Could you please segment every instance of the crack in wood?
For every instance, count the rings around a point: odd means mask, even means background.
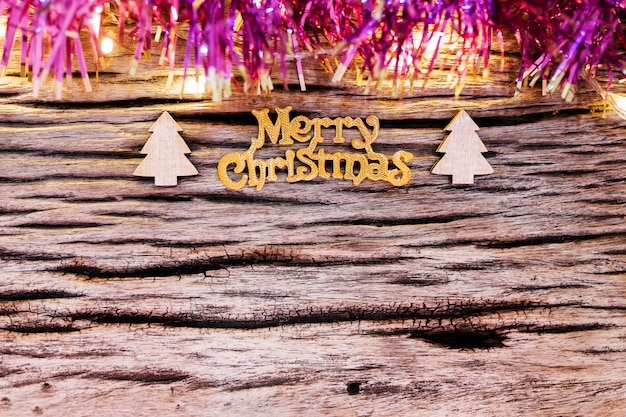
[[[21,100],[13,104],[29,108],[66,110],[75,109],[83,110],[84,109],[96,109],[100,110],[104,109],[135,108],[148,107],[157,105],[172,104],[176,104],[182,102],[200,102],[204,100],[189,98],[182,99],[177,98],[149,97],[139,97],[131,99],[107,100],[89,100],[71,101],[67,100],[59,101]]]
[[[599,271],[594,271],[593,274],[596,275],[622,275],[626,276],[626,269],[616,269],[618,270]]]
[[[0,207],[0,215],[24,214],[29,214],[43,211],[45,210],[32,209],[21,207],[11,207],[13,208]]]
[[[478,246],[493,249],[508,249],[529,246],[537,246],[551,244],[562,244],[594,240],[626,237],[626,231],[615,231],[617,232],[612,232],[578,235],[573,234],[553,235],[546,235],[522,239],[512,240],[477,242]]]
[[[189,378],[189,374],[178,370],[170,369],[154,369],[150,368],[136,369],[129,369],[121,368],[104,371],[97,371],[86,373],[83,378],[122,381],[129,381],[150,384],[168,384],[185,380]]]
[[[251,380],[234,382],[225,389],[230,392],[278,386],[287,385],[294,385],[302,382],[308,378],[305,375],[296,374],[292,375],[267,376],[256,378]]]
[[[583,289],[590,288],[590,285],[580,284],[562,284],[560,285],[543,285],[545,286],[538,285],[534,285],[520,286],[511,288],[511,292],[524,292],[545,291],[563,289]]]
[[[497,324],[484,324],[492,322],[487,318],[509,312],[526,314],[534,310],[546,310],[551,313],[560,308],[583,307],[577,303],[547,303],[524,300],[501,301],[489,300],[449,300],[437,300],[430,304],[407,304],[315,306],[287,309],[278,308],[249,315],[233,315],[221,313],[217,310],[205,310],[203,314],[196,311],[163,312],[132,310],[120,308],[101,308],[70,311],[39,311],[36,317],[47,316],[47,321],[30,318],[15,321],[1,330],[18,333],[61,333],[76,332],[99,324],[136,325],[161,325],[165,327],[179,327],[209,329],[231,329],[248,330],[309,324],[336,323],[355,321],[377,323],[382,328],[366,331],[370,335],[384,337],[408,335],[446,348],[472,350],[506,347],[505,342],[510,332],[545,334],[557,334],[609,329],[616,326],[611,323],[592,322],[588,323],[547,323],[498,320]],[[159,374],[147,374],[124,371],[89,376],[99,378],[148,382],[171,381],[171,376]],[[411,321],[413,325],[387,330],[382,327],[394,321]],[[276,381],[262,381],[259,386],[276,385]],[[177,375],[173,377],[186,380],[186,376]],[[81,322],[89,323],[86,328]]]
[[[27,252],[13,251],[2,248],[0,248],[0,259],[4,260],[23,261],[56,261],[71,258],[71,256],[67,255],[56,254],[34,253]]]
[[[591,169],[573,169],[569,170],[542,171],[530,172],[522,175],[529,176],[533,176],[556,177],[579,177],[587,175],[599,174],[603,170]]]
[[[269,247],[263,250],[256,250],[235,255],[212,256],[137,266],[127,266],[123,268],[95,265],[88,260],[78,259],[65,262],[47,270],[53,272],[83,276],[90,280],[97,279],[149,278],[160,277],[179,277],[185,275],[203,274],[206,278],[208,271],[227,270],[231,267],[271,265],[272,266],[308,267],[325,267],[349,265],[353,266],[382,265],[414,259],[410,257],[387,256],[362,258],[363,259],[331,257],[314,259],[308,256]]]
[[[418,338],[437,345],[453,349],[466,349],[470,350],[481,349],[487,349],[499,347],[505,347],[506,336],[503,328],[494,328],[474,326],[467,324],[456,327],[446,327],[431,329],[421,329],[410,331],[410,338]]]
[[[415,276],[399,275],[392,275],[392,278],[386,281],[391,284],[412,286],[425,287],[427,286],[444,285],[450,282],[449,278],[445,276],[439,276],[432,274],[427,274]]]
[[[440,321],[438,325],[422,324],[415,326],[390,330],[380,329],[369,332],[376,336],[396,336],[409,335],[409,337],[421,339],[439,346],[455,349],[466,349],[470,350],[481,349],[489,349],[499,347],[506,347],[505,343],[511,330],[521,333],[552,334],[560,334],[610,329],[617,326],[612,324],[595,322],[591,323],[573,324],[568,323],[548,324],[516,322],[511,324],[488,325],[472,321],[472,316],[459,321],[450,320],[448,324]]]
[[[594,330],[602,330],[611,328],[616,326],[612,324],[594,322],[592,323],[568,324],[537,324],[526,326],[527,327],[521,326],[518,329],[519,332],[528,333],[536,333],[540,334],[547,333],[557,334],[577,332],[584,332]]]
[[[59,221],[52,223],[48,223],[30,222],[18,224],[12,227],[26,228],[41,229],[78,229],[95,228],[109,226],[113,224],[108,223],[86,222],[65,222]]]
[[[6,290],[0,291],[0,302],[15,301],[39,300],[50,299],[76,298],[84,296],[84,294],[80,293],[54,289],[35,289],[31,290]]]
[[[49,333],[64,333],[77,332],[81,330],[81,328],[76,327],[71,324],[59,324],[51,323],[47,324],[43,323],[34,323],[30,325],[28,324],[11,324],[0,329],[10,332],[26,334]]]
[[[269,310],[245,315],[216,314],[212,311],[201,313],[194,311],[165,312],[106,307],[62,312],[49,311],[45,314],[54,320],[65,320],[70,322],[85,321],[94,324],[158,324],[170,327],[205,328],[220,329],[256,329],[295,325],[368,321],[377,322],[395,320],[425,320],[425,326],[441,327],[443,320],[457,319],[513,312],[554,309],[579,306],[579,303],[546,303],[526,300],[510,301],[482,300],[449,300],[438,300],[433,304],[405,304],[399,303],[375,305],[338,305],[322,306],[310,305],[306,307]]]
[[[308,223],[304,223],[303,226],[362,226],[385,227],[423,225],[427,225],[444,224],[462,220],[477,218],[483,217],[487,215],[494,215],[499,213],[492,213],[484,214],[480,213],[476,214],[463,213],[461,214],[453,214],[441,216],[406,218],[352,218],[340,220],[323,221]]]
[[[511,269],[518,269],[525,268],[526,264],[519,262],[503,260],[484,260],[484,261],[457,263],[445,264],[441,266],[441,269],[453,271],[473,271],[494,270],[500,272]]]

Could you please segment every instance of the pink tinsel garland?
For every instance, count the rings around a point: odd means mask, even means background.
[[[570,87],[575,86],[582,73],[594,73],[597,68],[607,69],[610,84],[615,71],[625,73],[626,61],[617,51],[626,41],[622,27],[626,0],[341,0],[0,0],[0,14],[7,19],[0,70],[5,71],[19,30],[21,34],[22,74],[27,70],[32,74],[35,95],[49,74],[55,78],[58,93],[65,74],[71,74],[74,60],[89,91],[90,85],[79,32],[85,29],[95,57],[100,58],[100,22],[105,6],[119,16],[119,37],[123,38],[127,19],[134,24],[130,34],[136,41],[135,61],[131,66],[131,73],[135,72],[142,52],[150,50],[154,27],[161,26],[164,32],[162,63],[168,62],[173,70],[179,32],[184,27],[187,39],[184,54],[184,75],[192,67],[204,74],[215,101],[228,94],[233,64],[245,78],[245,90],[255,84],[259,90],[272,90],[271,72],[274,67],[279,66],[284,80],[286,57],[295,55],[303,84],[300,62],[301,49],[317,56],[332,70],[327,57],[331,54],[340,58],[332,80],[339,81],[348,68],[359,66],[359,70],[367,70],[375,81],[391,74],[393,80],[421,77],[425,79],[432,70],[444,36],[452,32],[458,38],[453,67],[461,84],[469,70],[480,65],[487,68],[493,36],[506,31],[516,34],[522,57],[519,79],[546,80],[548,91],[563,90],[564,97],[571,96]]]

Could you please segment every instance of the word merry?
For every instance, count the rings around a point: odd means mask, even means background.
[[[309,181],[319,177],[327,179],[331,177],[352,181],[356,186],[366,179],[387,181],[395,186],[405,185],[411,179],[411,172],[407,164],[414,157],[411,153],[404,151],[397,151],[391,158],[373,151],[372,144],[378,137],[380,126],[378,117],[370,115],[364,121],[360,118],[340,117],[333,119],[327,117],[310,119],[304,116],[290,117],[291,106],[284,108],[276,108],[277,114],[276,122],[271,121],[268,109],[251,111],[258,121],[259,131],[247,151],[231,153],[222,157],[218,164],[218,177],[226,187],[237,190],[247,185],[254,186],[260,191],[266,182],[278,181],[277,171],[286,170],[287,182]],[[343,144],[345,140],[343,135],[344,129],[356,128],[362,139],[353,139],[350,144],[354,150],[364,150],[364,153],[328,152],[317,145],[324,143],[323,129],[333,128],[335,133],[331,141],[335,144]],[[286,150],[284,156],[264,159],[255,157],[255,153],[265,145],[267,135],[272,144],[291,146],[296,143],[309,143],[306,148]]]

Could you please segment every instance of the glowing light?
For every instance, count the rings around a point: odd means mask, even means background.
[[[200,47],[200,54],[205,55],[208,53],[208,46],[206,44],[202,44]]]
[[[91,24],[92,24],[92,28],[96,36],[99,36],[100,32],[101,22],[101,14],[103,10],[102,6],[97,6],[94,10],[94,15],[93,13]]]
[[[8,17],[6,16],[0,16],[0,40],[4,40],[5,36],[6,36],[7,24]]]
[[[183,94],[200,95],[204,93],[206,89],[206,78],[203,73],[197,77],[187,77],[184,81],[183,90]]]
[[[100,45],[102,53],[105,54],[109,54],[113,51],[114,47],[114,43],[112,39],[109,37],[104,37],[101,41],[101,45]]]
[[[607,92],[599,83],[596,78],[590,77],[586,69],[581,72],[581,74],[598,94],[609,104],[618,115],[624,119],[626,119],[626,96],[611,92]]]
[[[195,78],[186,78],[184,81],[183,93],[186,94],[197,94],[198,92],[198,84]]]

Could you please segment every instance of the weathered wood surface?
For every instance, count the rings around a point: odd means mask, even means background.
[[[310,92],[278,91],[269,96],[240,95],[223,103],[178,98],[178,93],[163,91],[164,74],[136,77],[103,73],[90,96],[76,87],[65,92],[64,101],[32,100],[27,82],[11,76],[3,79],[0,106],[0,353],[0,415],[197,416],[213,415],[460,416],[622,416],[626,407],[626,243],[625,122],[613,113],[594,113],[600,98],[582,88],[573,104],[541,96],[534,88],[513,99],[514,61],[502,72],[492,71],[492,80],[469,83],[458,100],[451,90],[432,87],[399,101],[346,86],[324,88],[324,74],[309,71]],[[379,116],[383,129],[373,148],[388,155],[400,149],[414,153],[411,182],[402,188],[368,180],[358,187],[341,180],[267,183],[263,189],[228,190],[217,180],[216,165],[223,154],[246,149],[257,130],[251,109],[289,106],[307,116]],[[495,174],[478,178],[473,186],[452,186],[448,177],[429,174],[446,124],[462,108],[478,123]],[[151,124],[167,110],[181,126],[199,176],[180,179],[177,188],[154,187],[152,180],[133,177]]]

